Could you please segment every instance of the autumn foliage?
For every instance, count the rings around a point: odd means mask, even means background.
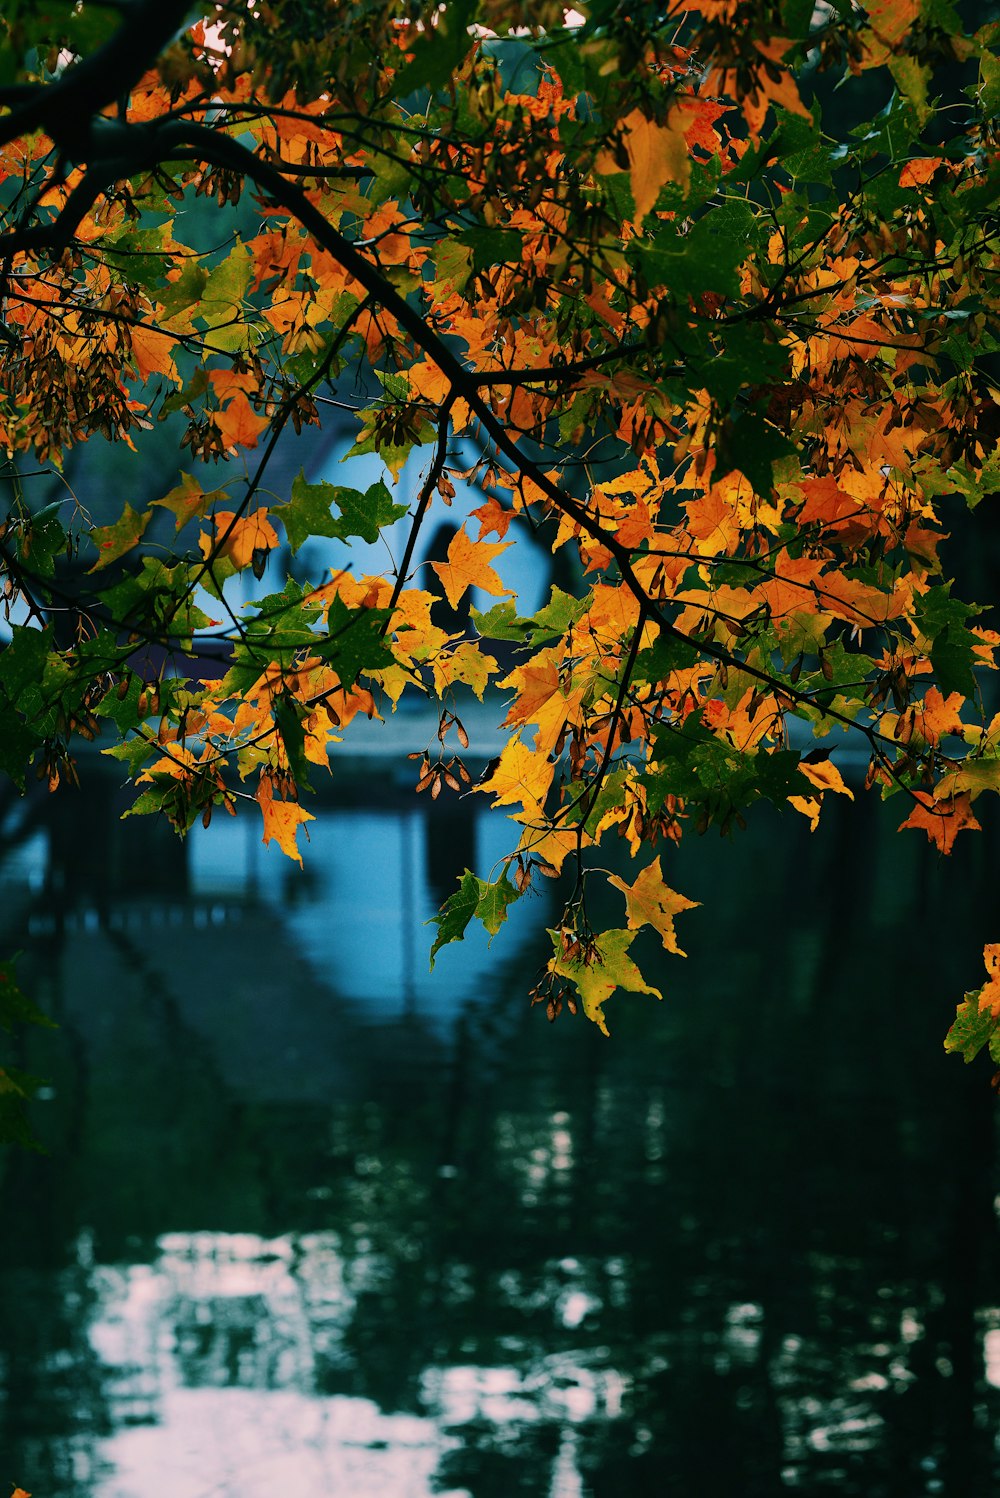
[[[0,764],[21,786],[33,766],[54,787],[72,773],[76,741],[102,736],[136,788],[135,813],[164,813],[179,831],[255,802],[265,839],[300,861],[306,792],[358,715],[386,714],[406,692],[440,700],[441,733],[416,766],[418,793],[481,793],[513,822],[506,868],[467,873],[439,915],[435,952],[479,919],[492,934],[537,879],[566,874],[568,897],[533,996],[555,1017],[565,1004],[601,1025],[615,989],[656,994],[628,951],[642,926],[679,954],[675,921],[692,903],[669,886],[671,845],[708,828],[736,829],[764,798],[817,823],[828,795],[851,797],[835,755],[845,741],[865,746],[868,791],[897,798],[901,822],[948,854],[985,793],[1000,789],[1000,719],[989,706],[999,636],[946,573],[945,522],[1000,489],[996,363],[1000,293],[1000,26],[945,0],[690,0],[666,7],[451,0],[443,7],[375,1],[212,6],[192,25],[187,4],[140,0],[112,8],[86,3],[7,7],[0,28],[0,430],[10,497],[0,548],[12,637],[0,656]],[[40,508],[31,478],[95,435],[141,444],[141,429],[178,412],[185,419],[176,482],[151,474],[149,502],[97,526],[73,498]],[[401,504],[390,483],[359,491],[298,479],[287,493],[268,493],[267,466],[279,434],[319,422],[322,397],[352,375],[357,452],[377,452],[394,478],[415,447],[425,458],[421,491]],[[371,540],[403,520],[410,530],[393,571],[295,579],[241,614],[230,605],[226,580],[319,538]],[[526,534],[573,555],[578,588],[555,588],[539,613],[521,616],[494,564]],[[481,504],[428,576],[411,573],[419,533],[454,495],[460,438],[474,445]],[[474,784],[453,692],[502,694],[506,745],[487,777]],[[999,947],[987,946],[988,985],[966,1001],[948,1044],[966,1053],[1000,1044]],[[185,241],[186,207],[201,200],[249,207],[254,230],[207,252]],[[639,861],[634,879],[609,878],[622,910],[617,928],[591,925],[597,846],[614,837]],[[497,600],[459,634],[446,625],[473,586]],[[199,664],[223,641],[229,653],[221,681]],[[155,646],[165,664],[152,675],[134,663]]]

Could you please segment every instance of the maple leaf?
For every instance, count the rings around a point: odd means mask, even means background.
[[[968,794],[961,793],[949,798],[938,800],[924,792],[913,792],[918,804],[908,818],[900,825],[900,829],[913,828],[923,830],[943,854],[950,854],[957,834],[963,830],[981,830],[981,826],[971,809],[971,800]]]
[[[984,961],[989,980],[980,993],[979,1008],[982,1012],[988,1011],[994,1018],[1000,1017],[1000,944],[989,944],[984,947]]]
[[[264,776],[261,780],[255,795],[262,812],[264,829],[262,841],[267,844],[273,840],[288,857],[302,865],[302,856],[296,844],[296,835],[300,827],[316,818],[296,802],[276,799],[271,778]]]
[[[175,528],[178,532],[191,520],[204,517],[215,504],[226,499],[228,495],[222,490],[204,491],[196,478],[189,474],[181,474],[181,482],[160,499],[152,501],[153,505],[165,508],[175,516]]]
[[[493,559],[507,549],[513,543],[507,542],[490,543],[479,541],[473,543],[463,529],[456,532],[449,544],[446,562],[432,562],[431,566],[442,582],[449,603],[454,609],[469,588],[475,587],[494,595],[511,595],[511,590],[505,588],[500,578],[490,564]]]
[[[495,806],[520,804],[523,812],[514,814],[516,820],[531,820],[543,816],[545,803],[554,775],[554,767],[545,754],[534,752],[514,736],[504,747],[491,776],[476,788],[492,794]]]
[[[178,343],[174,337],[155,328],[137,324],[131,331],[132,352],[140,379],[146,380],[155,375],[163,376],[174,384],[179,384],[180,380],[173,358]]]
[[[686,122],[683,111],[674,109],[662,125],[635,109],[621,121],[626,130],[625,145],[629,161],[631,186],[635,205],[635,221],[638,226],[653,208],[662,187],[669,181],[675,181],[682,191],[686,192],[690,182],[691,165],[685,133]]]
[[[127,502],[120,519],[112,525],[94,528],[90,534],[99,552],[98,559],[90,569],[91,573],[99,571],[138,546],[151,517],[149,510],[138,514]]]
[[[628,929],[635,930],[645,924],[651,925],[660,935],[664,949],[677,955],[686,955],[678,945],[674,928],[674,917],[686,910],[696,908],[700,902],[690,900],[669,888],[663,880],[659,856],[641,871],[630,888],[620,876],[610,876],[607,883],[625,893]]]
[[[495,533],[501,541],[506,534],[514,517],[514,511],[502,505],[492,496],[485,504],[472,510],[471,515],[479,520],[480,524],[478,540],[482,541],[485,536]]]
[[[266,511],[260,510],[249,516],[241,517],[230,511],[215,511],[213,518],[214,534],[199,537],[199,546],[204,557],[218,556],[228,561],[237,569],[245,568],[253,562],[255,552],[270,550],[279,544],[278,536],[268,519]]]
[[[798,767],[799,772],[822,792],[828,790],[844,795],[850,800],[854,800],[854,794],[844,783],[840,770],[829,758],[827,752],[815,751],[813,756],[801,758]]]
[[[241,447],[256,448],[260,433],[268,426],[268,418],[255,412],[244,393],[238,392],[212,420],[227,447],[233,449]]]
[[[555,952],[548,965],[548,971],[554,975],[572,981],[580,992],[585,1013],[605,1035],[609,1034],[604,1012],[604,1004],[618,988],[662,999],[662,992],[645,982],[639,970],[627,953],[636,933],[632,930],[612,929],[597,935],[590,961],[581,956],[568,957],[564,953],[564,940],[562,931],[549,930]]]
[[[923,185],[930,181],[939,167],[943,164],[944,158],[937,156],[933,156],[912,160],[903,167],[899,177],[899,185],[902,187]]]
[[[482,701],[491,676],[497,673],[499,669],[496,659],[472,642],[464,642],[451,650],[442,652],[436,656],[432,666],[436,690],[440,694],[448,687],[461,683],[469,686],[477,698]]]

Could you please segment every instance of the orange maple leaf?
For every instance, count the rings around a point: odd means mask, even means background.
[[[500,578],[490,564],[492,559],[511,546],[512,542],[472,542],[464,530],[459,530],[450,541],[446,563],[430,563],[443,584],[449,604],[455,608],[467,590],[474,586],[494,595],[511,596],[511,590],[505,588]]]
[[[471,511],[472,515],[480,521],[479,542],[488,534],[495,533],[502,541],[514,517],[514,512],[501,504],[496,498],[491,496],[485,504]]]
[[[854,795],[844,782],[839,768],[828,758],[818,758],[814,760],[805,759],[801,760],[798,767],[799,771],[803,775],[822,792],[828,790],[845,795],[853,801]]]
[[[1000,944],[987,944],[984,948],[984,961],[989,978],[980,995],[979,1008],[981,1012],[989,1009],[995,1017],[1000,1017]]]
[[[689,122],[683,111],[674,107],[665,125],[651,120],[639,109],[633,110],[621,120],[626,133],[624,143],[628,159],[632,193],[635,204],[634,222],[638,226],[654,206],[661,188],[672,179],[685,191],[689,185],[691,165],[684,129]],[[596,164],[598,171],[615,171],[618,167],[612,152],[599,154]]]
[[[234,512],[216,511],[213,518],[215,530],[212,536],[204,534],[198,539],[203,557],[220,556],[228,559],[238,568],[243,568],[251,564],[255,551],[269,550],[278,545],[278,537],[264,510],[260,510],[249,516],[237,518]]]
[[[925,792],[914,792],[919,804],[899,828],[918,828],[926,832],[930,840],[945,854],[951,853],[958,832],[965,829],[980,830],[981,826],[971,809],[971,797],[966,792],[947,799],[937,800]]]
[[[924,185],[928,182],[942,163],[945,158],[938,156],[915,159],[909,162],[902,169],[899,180],[900,187]]]
[[[132,353],[140,380],[145,381],[153,375],[161,375],[176,385],[181,382],[171,356],[178,345],[176,339],[158,329],[137,323],[131,330]]]
[[[262,810],[264,830],[262,841],[266,844],[274,840],[288,857],[302,864],[302,858],[295,840],[298,828],[315,817],[297,803],[274,799],[272,781],[265,776],[260,782],[255,797]]]
[[[213,414],[213,422],[222,436],[228,448],[243,447],[256,448],[259,435],[268,425],[268,418],[258,415],[252,408],[246,395],[239,391],[229,402],[223,411]]]
[[[686,955],[678,944],[674,928],[674,916],[686,910],[695,908],[701,903],[689,899],[669,888],[663,881],[660,858],[658,857],[641,871],[631,888],[618,876],[610,876],[607,883],[623,892],[626,899],[627,927],[634,930],[645,924],[651,925],[660,935],[664,949],[677,955]]]

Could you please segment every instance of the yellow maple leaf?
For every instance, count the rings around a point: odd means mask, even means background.
[[[580,845],[577,829],[553,828],[543,831],[533,828],[526,828],[521,836],[517,852],[537,859],[551,866],[557,872],[561,871],[566,858],[575,852]],[[585,848],[592,840],[584,834],[582,844]]]
[[[838,767],[827,758],[819,758],[813,761],[803,759],[799,764],[798,769],[806,778],[822,792],[828,790],[845,795],[850,799],[854,799],[853,792],[845,785]]]
[[[674,916],[686,910],[695,908],[701,903],[689,899],[669,888],[663,881],[660,858],[658,857],[641,871],[631,888],[618,876],[609,877],[608,883],[623,892],[626,898],[627,926],[633,931],[645,924],[652,926],[660,935],[664,949],[677,955],[686,955],[678,944],[674,928]]]
[[[490,564],[494,558],[510,546],[512,542],[472,542],[464,530],[458,530],[450,542],[446,562],[431,562],[432,567],[442,582],[449,604],[455,608],[469,587],[477,587],[492,595],[511,596],[511,590],[505,588],[500,578]]]
[[[302,864],[302,858],[295,841],[298,827],[315,818],[297,803],[274,799],[272,782],[266,775],[260,782],[256,795],[263,817],[264,831],[262,841],[266,844],[274,840],[288,857]]]
[[[535,713],[560,689],[560,677],[557,650],[550,649],[540,651],[524,665],[516,668],[500,684],[503,689],[514,688],[517,692],[517,697],[510,707],[504,722],[504,727],[536,721]]]
[[[798,770],[817,790],[818,794],[787,797],[789,804],[809,820],[811,831],[815,831],[818,826],[824,793],[829,791],[845,795],[850,799],[854,799],[853,793],[845,784],[838,768],[826,756],[813,759],[805,759],[799,762]]]
[[[494,796],[494,805],[522,804],[523,812],[509,814],[516,820],[530,820],[542,817],[544,804],[552,783],[554,767],[545,755],[534,752],[521,742],[518,737],[513,737],[504,747],[492,776],[478,788],[488,792]]]

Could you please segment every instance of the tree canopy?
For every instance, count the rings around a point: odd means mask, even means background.
[[[898,799],[901,826],[947,853],[1000,782],[1000,719],[989,707],[999,636],[949,573],[999,482],[1000,20],[945,0],[684,0],[671,4],[290,0],[191,7],[183,0],[11,3],[0,23],[0,433],[9,501],[0,536],[9,642],[0,654],[0,768],[17,783],[72,780],[77,742],[101,737],[135,788],[134,813],[164,813],[180,833],[221,813],[261,816],[263,837],[299,861],[308,793],[356,716],[386,714],[408,693],[440,701],[440,732],[415,766],[418,793],[482,793],[514,824],[503,868],[467,872],[439,915],[434,953],[478,920],[493,934],[537,879],[565,875],[567,898],[532,996],[554,1017],[567,1005],[606,1029],[605,1005],[616,990],[658,994],[628,950],[643,925],[678,954],[675,920],[692,903],[668,884],[671,845],[714,826],[728,833],[764,798],[818,823],[826,796],[853,796],[836,762],[842,742],[864,746],[867,791]],[[416,448],[424,465],[417,495],[298,480],[274,493],[267,474],[279,438],[319,422],[329,399],[350,407],[357,453],[378,453],[393,479]],[[91,515],[67,478],[53,503],[51,484],[74,448],[96,438],[138,446],[163,423],[179,437],[174,473],[150,464],[147,490],[110,518]],[[521,615],[493,563],[528,537],[572,561],[540,611]],[[373,540],[393,526],[406,534],[380,576],[340,569],[303,580],[295,556],[310,538]],[[1000,946],[986,946],[989,983],[963,1003],[947,1044],[970,1058],[987,1043],[1000,1061]],[[504,749],[476,783],[455,692],[504,693]],[[483,498],[433,569],[413,572],[420,531],[447,509],[462,476]],[[229,579],[278,566],[282,587],[241,607]],[[596,928],[587,895],[598,878],[621,895],[619,925]],[[634,880],[603,872],[597,849],[616,837],[639,863]],[[471,587],[497,600],[454,627]]]

